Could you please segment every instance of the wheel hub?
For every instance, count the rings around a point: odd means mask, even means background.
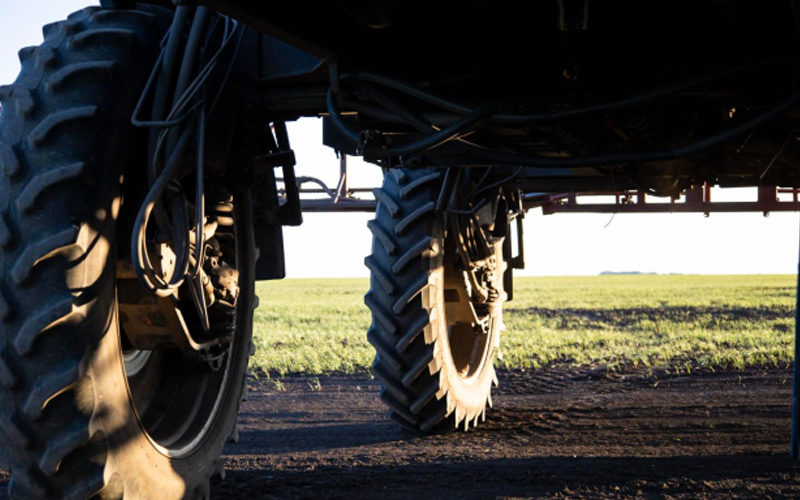
[[[496,238],[480,225],[475,217],[454,215],[451,221],[445,241],[445,252],[456,257],[451,259],[445,259],[445,284],[446,318],[450,348],[453,362],[461,378],[468,382],[474,379],[480,373],[490,354],[493,330],[497,316],[501,312],[502,286],[498,271],[498,252],[502,245],[502,238]]]
[[[139,297],[138,309],[127,303],[120,302],[120,320],[124,363],[132,402],[142,425],[153,444],[165,455],[175,457],[187,455],[202,443],[220,409],[231,371],[232,352],[242,348],[236,338],[238,309],[241,305],[238,266],[244,250],[238,245],[233,199],[226,195],[212,216],[214,231],[205,242],[205,262],[202,267],[203,301],[209,328],[205,329],[190,288],[195,283],[188,281],[171,297],[158,299],[157,308],[164,317],[178,318],[179,322],[162,321],[158,323],[153,321],[154,316],[139,316],[137,322],[132,319],[133,314],[148,306],[151,312],[155,301],[147,291],[140,288],[143,295]],[[132,290],[139,285],[137,280],[118,280],[118,289],[130,300]],[[153,329],[168,330],[162,335],[152,335]],[[147,345],[147,339],[158,338]],[[148,349],[139,348],[143,342]]]

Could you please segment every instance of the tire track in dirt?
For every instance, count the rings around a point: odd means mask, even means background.
[[[796,498],[800,493],[800,473],[787,459],[790,392],[789,371],[778,370],[707,374],[655,379],[640,373],[607,374],[599,370],[555,370],[504,372],[486,423],[474,432],[420,437],[400,431],[390,422],[377,398],[378,384],[357,376],[321,378],[322,391],[314,392],[304,378],[285,378],[286,392],[258,391],[242,416],[242,442],[227,449],[230,472],[226,481],[218,483],[215,498],[245,498],[256,493],[274,498],[437,498],[456,494],[459,498],[701,498]]]
[[[501,372],[501,384],[494,396],[495,407],[487,413],[487,422],[475,431],[420,437],[399,430],[388,418],[378,398],[378,384],[365,376],[319,377],[321,390],[306,377],[282,378],[285,391],[274,391],[273,384],[251,380],[251,396],[239,416],[241,442],[226,447],[227,477],[215,482],[212,499],[303,499],[442,498],[450,496],[461,498],[627,499],[652,498],[676,500],[746,498],[794,499],[800,497],[800,468],[788,460],[791,374],[788,370],[750,370],[732,373],[713,373],[655,379],[636,372],[609,374],[596,370],[553,370]],[[0,482],[8,479],[0,471]]]

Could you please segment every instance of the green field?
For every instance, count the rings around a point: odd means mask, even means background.
[[[500,366],[537,368],[550,365],[589,366],[614,370],[627,367],[689,370],[699,367],[714,369],[740,369],[750,366],[784,366],[791,362],[794,318],[796,276],[789,275],[759,276],[627,276],[515,278],[515,299],[507,305],[504,318],[507,328],[503,338]],[[306,279],[258,283],[257,288],[261,306],[255,312],[255,342],[258,348],[251,367],[255,374],[279,376],[291,373],[313,374],[366,372],[375,354],[365,338],[370,322],[369,312],[362,302],[369,285],[367,279]]]

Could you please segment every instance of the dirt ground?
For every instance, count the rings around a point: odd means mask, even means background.
[[[227,479],[214,481],[212,499],[374,499],[379,498],[546,499],[800,499],[800,465],[793,465],[788,459],[791,372],[775,369],[652,378],[635,372],[609,376],[593,371],[565,370],[501,372],[493,409],[487,412],[487,422],[474,431],[418,438],[396,428],[387,418],[378,397],[378,385],[366,377],[339,376],[314,378],[292,377],[282,379],[286,390],[276,391],[270,383],[251,380],[250,400],[244,404],[239,422],[241,441],[226,448]],[[0,473],[0,483],[7,481],[7,475]]]

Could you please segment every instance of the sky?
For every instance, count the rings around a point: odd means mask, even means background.
[[[800,218],[797,213],[774,213],[765,218],[760,213],[712,214],[708,219],[701,214],[619,214],[615,216],[600,214],[564,214],[543,216],[540,210],[531,210],[525,220],[525,240],[527,269],[517,274],[534,276],[596,275],[603,271],[631,271],[692,274],[750,274],[797,273],[800,235]],[[371,248],[371,236],[366,226],[371,214],[341,214],[305,214],[304,224],[296,228],[285,228],[285,243],[288,277],[364,277],[369,273],[362,263]],[[37,45],[42,41],[41,26],[64,18],[71,12],[94,3],[86,0],[0,0],[0,20],[4,20],[0,35],[0,85],[13,82],[19,70],[17,51],[24,46]],[[297,174],[318,177],[335,186],[338,175],[338,162],[332,150],[321,145],[321,120],[305,119],[289,125],[290,137],[298,159]],[[373,187],[379,185],[381,174],[377,167],[351,159],[349,187]],[[713,200],[755,200],[755,189],[714,189]]]

